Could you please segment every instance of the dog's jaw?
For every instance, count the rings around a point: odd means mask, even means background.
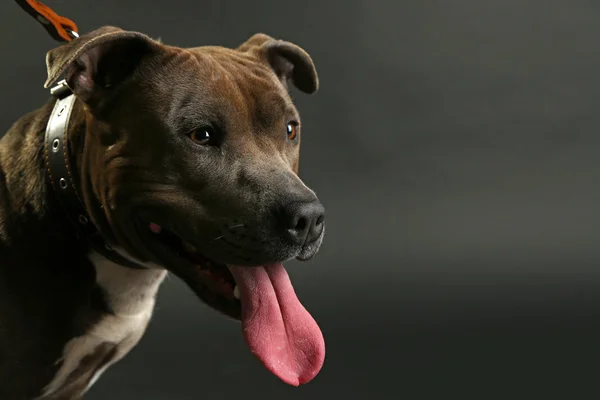
[[[235,290],[236,285],[233,277],[224,263],[208,259],[197,251],[190,243],[183,240],[177,235],[155,223],[143,224],[139,236],[146,241],[146,248],[151,248],[154,258],[162,265],[185,282],[204,303],[223,314],[234,319],[239,320],[241,313],[241,306]]]

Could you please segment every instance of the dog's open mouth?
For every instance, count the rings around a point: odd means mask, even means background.
[[[172,232],[154,223],[149,223],[147,227],[153,237],[184,263],[192,267],[184,270],[174,269],[173,272],[186,282],[202,300],[215,309],[237,319],[241,319],[244,337],[252,352],[257,356],[264,366],[286,383],[296,386],[308,382],[314,378],[323,366],[325,352],[323,336],[315,321],[298,300],[286,270],[281,263],[251,267],[245,267],[221,264],[210,260],[202,255],[190,244]]]
[[[196,284],[194,288],[195,292],[209,305],[218,311],[238,320],[241,318],[241,306],[239,300],[239,288],[237,288],[233,275],[225,264],[215,262],[207,258],[197,251],[193,245],[185,241],[177,235],[169,230],[162,228],[159,224],[151,223],[147,225],[154,238],[161,243],[175,255],[195,267],[188,273],[194,276],[181,277],[187,280],[193,280]],[[197,284],[202,284],[202,288],[198,287]]]

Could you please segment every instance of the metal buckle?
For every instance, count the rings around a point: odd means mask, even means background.
[[[50,89],[50,94],[54,97],[58,98],[59,99],[63,99],[69,95],[72,94],[72,91],[65,80],[60,80],[55,86]]]

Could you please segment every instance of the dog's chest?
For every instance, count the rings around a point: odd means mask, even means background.
[[[126,355],[141,339],[151,318],[158,289],[165,277],[166,271],[159,269],[136,270],[117,265],[94,252],[90,258],[96,270],[96,284],[102,289],[104,300],[112,313],[106,314],[83,335],[73,338],[64,347],[59,369],[53,379],[44,389],[42,398],[67,397],[81,395],[91,387],[106,369]]]

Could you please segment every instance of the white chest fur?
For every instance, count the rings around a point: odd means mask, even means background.
[[[166,271],[154,265],[148,265],[148,269],[131,269],[117,265],[96,253],[91,253],[90,258],[96,270],[96,282],[104,290],[105,300],[114,314],[107,315],[83,335],[70,340],[64,348],[62,358],[56,362],[62,362],[61,366],[51,382],[45,387],[41,398],[58,395],[74,386],[81,386],[81,382],[73,382],[73,376],[90,382],[83,389],[87,391],[107,368],[125,356],[141,339],[151,318],[155,303],[155,297],[159,287],[166,275]],[[93,353],[102,346],[108,344],[113,345],[115,349],[114,356],[97,371],[98,365],[86,367],[94,369],[95,373],[89,381],[89,373],[80,374],[78,369],[82,360]]]

